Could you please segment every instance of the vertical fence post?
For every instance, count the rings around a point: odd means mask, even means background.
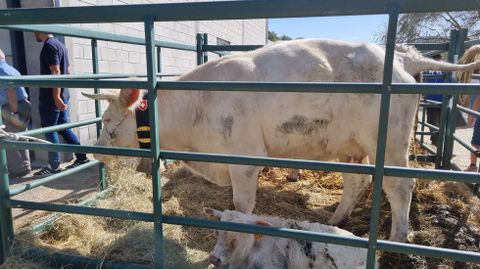
[[[199,65],[203,64],[204,57],[203,56],[204,52],[203,51],[203,38],[202,34],[198,33],[197,32],[196,39],[196,45],[197,61],[197,65]]]
[[[7,164],[6,151],[5,147],[0,146],[0,209],[0,234],[1,238],[0,242],[0,264],[3,264],[7,256],[10,255],[12,242],[14,237],[13,223],[11,207],[9,205],[10,196],[9,191],[9,180]],[[2,120],[0,116],[0,125],[2,124]]]
[[[156,47],[157,53],[156,51],[157,61],[157,71],[155,72],[160,73],[162,72],[161,59],[161,47],[159,46]]]
[[[446,166],[444,162],[444,157],[445,143],[447,131],[447,128],[449,124],[449,116],[451,110],[451,106],[452,96],[450,95],[444,95],[442,99],[441,114],[438,135],[438,139],[436,147],[437,147],[437,152],[435,162],[435,169],[446,169]],[[453,60],[453,56],[455,53],[455,49],[458,37],[458,32],[453,29],[450,33],[450,40],[449,47],[448,60]],[[446,79],[446,82],[450,81],[451,78],[448,72]]]
[[[399,8],[395,5],[388,5],[389,17],[387,39],[385,54],[384,69],[382,87],[381,101],[378,130],[378,136],[376,154],[374,178],[373,198],[371,211],[369,235],[367,261],[367,268],[371,269],[375,268],[376,261],[377,239],[380,213],[382,189],[386,148],[390,100],[390,93],[392,81],[393,65],[394,54]]]
[[[204,52],[203,50],[203,46],[202,45],[203,59],[203,63],[209,62],[208,61],[208,52]],[[203,35],[203,45],[208,45],[208,35],[209,34],[205,33]]]
[[[451,160],[453,156],[454,139],[453,136],[455,132],[457,120],[457,116],[459,112],[456,106],[459,98],[458,95],[448,95],[449,99],[447,114],[447,119],[446,123],[445,132],[444,153],[442,157],[442,169],[451,169]],[[464,50],[464,43],[467,37],[467,29],[462,29],[460,30],[452,30],[450,33],[456,36],[454,39],[454,43],[450,43],[450,46],[448,60],[450,62],[454,62],[459,59],[454,57],[459,57],[463,54]],[[447,82],[455,82],[451,74],[447,78]]]
[[[158,109],[156,83],[157,83],[157,75],[155,60],[155,47],[154,42],[155,38],[154,21],[154,16],[147,16],[145,19],[145,37],[148,89],[148,99],[149,109],[150,129],[152,164],[152,168],[153,204],[154,223],[155,255],[154,264],[155,262],[155,268],[164,268],[163,241],[162,213],[161,208],[161,183],[160,160],[159,127],[158,129]]]
[[[98,55],[98,44],[96,39],[92,39],[91,42],[92,64],[93,73],[98,74],[99,72]],[[106,171],[105,164],[100,162],[99,167],[99,172],[100,190],[105,190],[107,186],[106,177]],[[101,114],[101,101],[99,100],[95,100],[95,116],[100,118]],[[103,123],[99,122],[96,125],[96,132],[97,138],[99,138],[101,132],[102,124]],[[100,93],[99,89],[98,88],[94,88],[94,93],[96,94]]]
[[[420,145],[423,146],[424,144],[424,135],[425,129],[426,111],[426,107],[424,106],[425,107],[420,107],[422,108],[421,125]],[[423,99],[423,103],[426,103],[426,98],[421,98]],[[417,115],[416,116],[417,118]]]

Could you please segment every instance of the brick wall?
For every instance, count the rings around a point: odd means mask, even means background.
[[[161,22],[155,23],[156,39],[159,40],[192,45],[196,42],[196,33],[209,33],[209,44],[216,44],[216,38],[218,37],[233,44],[266,44],[266,19],[256,20],[203,21]],[[99,68],[101,73],[146,73],[146,57],[143,46],[99,41]],[[66,38],[66,43],[70,53],[72,73],[92,73],[90,40],[77,38]],[[161,59],[163,72],[185,73],[196,66],[196,54],[192,52],[167,49],[162,49]],[[71,90],[71,120],[81,120],[95,117],[94,102],[82,96],[78,90]],[[144,38],[143,23],[116,23],[114,24],[92,24],[75,26]],[[62,6],[81,6],[104,5],[139,4],[174,2],[178,1],[159,0],[155,1],[135,0],[70,0],[62,2]],[[92,144],[96,139],[95,126],[79,128],[77,132],[83,144]],[[82,89],[87,92],[93,92],[93,89]],[[195,0],[191,0],[187,2],[196,2]]]

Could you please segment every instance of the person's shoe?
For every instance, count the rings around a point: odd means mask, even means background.
[[[21,178],[29,174],[32,171],[29,169],[21,172],[15,173],[10,173],[10,178]]]
[[[61,170],[60,168],[52,169],[49,164],[48,166],[43,167],[41,170],[34,173],[34,176],[44,176],[59,173],[57,172],[61,172]]]
[[[472,164],[470,164],[469,167],[464,170],[466,172],[477,172],[479,169],[476,165]]]
[[[74,168],[78,166],[89,162],[90,161],[89,159],[81,160],[76,159],[73,163],[65,167],[67,168],[65,169],[69,169]]]

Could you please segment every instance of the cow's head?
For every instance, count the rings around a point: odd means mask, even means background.
[[[102,117],[103,127],[100,136],[95,144],[97,146],[130,147],[140,147],[136,139],[136,130],[135,107],[140,98],[141,91],[138,89],[123,89],[118,93],[111,93],[91,94],[81,93],[86,97],[97,100],[107,100],[109,104]],[[108,155],[95,155],[95,158],[102,161],[110,161],[116,159],[118,156]]]
[[[252,249],[256,240],[260,240],[262,236],[258,235],[227,231],[219,230],[217,231],[217,242],[214,249],[209,256],[210,262],[218,268],[229,268],[229,265],[240,264],[244,264],[245,260]],[[257,219],[253,215],[249,215],[236,211],[226,210],[222,212],[211,208],[204,208],[203,211],[209,217],[223,221],[247,224],[254,224],[264,226],[272,226],[269,222]]]

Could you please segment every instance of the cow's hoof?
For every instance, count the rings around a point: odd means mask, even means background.
[[[292,182],[297,182],[299,180],[298,177],[294,177],[288,176],[286,177],[287,181]]]

